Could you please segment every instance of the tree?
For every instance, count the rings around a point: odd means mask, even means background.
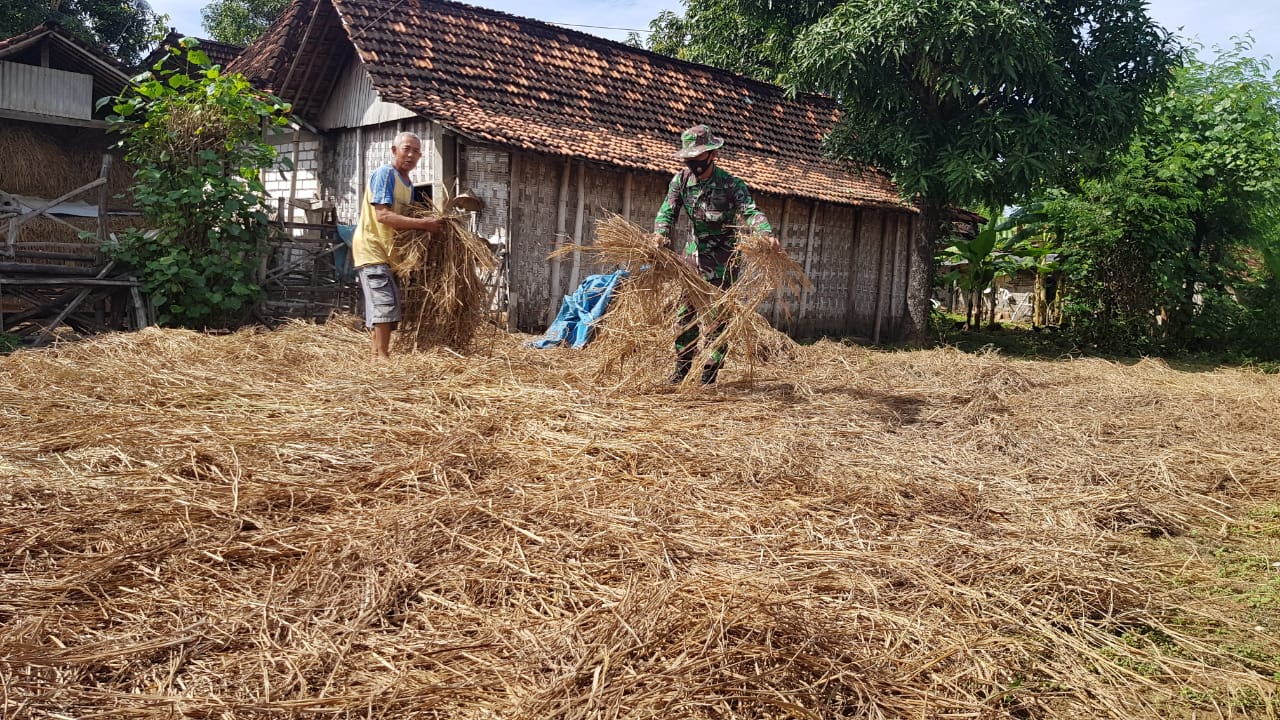
[[[761,65],[782,64],[774,74],[794,91],[828,92],[841,102],[845,114],[827,142],[831,154],[856,164],[883,169],[918,206],[920,215],[912,250],[908,334],[922,340],[927,332],[935,253],[947,206],[980,203],[1000,207],[1057,181],[1095,166],[1107,152],[1123,144],[1140,120],[1145,98],[1163,89],[1180,54],[1170,35],[1147,17],[1144,0],[824,0],[689,0],[685,26],[692,48],[738,42],[723,52],[731,55],[744,47],[771,48]],[[738,33],[768,30],[751,43]],[[710,10],[731,6],[739,13],[717,15]],[[788,28],[774,24],[782,20],[796,23]]]
[[[262,171],[274,165],[277,151],[262,138],[263,128],[287,125],[288,105],[252,87],[242,75],[222,73],[197,46],[195,38],[182,38],[179,46],[118,98],[105,98],[113,113],[106,118],[121,135],[126,159],[136,168],[134,197],[151,229],[129,229],[118,245],[106,249],[113,257],[133,267],[157,311],[159,324],[198,328],[229,327],[244,319],[262,292],[254,279],[269,231]]]
[[[278,19],[289,5],[291,0],[215,0],[201,9],[202,25],[212,39],[220,42],[243,47],[249,44],[258,37]]]
[[[822,15],[840,4],[838,0],[769,3],[765,0],[688,0],[684,16],[665,10],[650,23],[651,32],[646,47],[652,51],[689,61],[717,67],[767,82],[783,83],[791,66],[793,44],[797,36],[796,31],[817,21]]]
[[[156,14],[145,0],[68,0],[34,3],[17,0],[0,0],[0,38],[7,38],[27,31],[45,22],[54,21],[91,45],[100,48],[107,54],[130,66],[138,62],[145,52],[163,32],[166,16]]]
[[[1210,350],[1227,342],[1243,308],[1232,293],[1252,278],[1245,261],[1256,255],[1264,266],[1280,255],[1280,76],[1272,76],[1266,62],[1248,57],[1249,44],[1243,41],[1208,63],[1190,56],[1168,91],[1146,104],[1146,120],[1124,151],[1116,154],[1107,174],[1053,195],[1050,205],[1075,258],[1070,266],[1082,282],[1070,306],[1072,322],[1093,342],[1145,350],[1140,344],[1159,340],[1175,349]],[[1157,315],[1163,326],[1152,326]]]

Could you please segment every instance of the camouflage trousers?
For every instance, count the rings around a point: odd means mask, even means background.
[[[722,290],[727,290],[737,278],[737,266],[738,256],[733,245],[724,242],[696,243],[691,241],[686,248],[686,256],[692,255],[695,250],[699,269],[704,280]],[[703,330],[697,322],[693,308],[687,303],[680,306],[678,323],[681,330],[675,342],[678,367],[690,367],[698,352]],[[724,329],[724,324],[711,318],[710,327],[706,328],[706,343],[712,344],[711,362],[717,368],[721,365],[728,350],[727,346],[714,345]]]

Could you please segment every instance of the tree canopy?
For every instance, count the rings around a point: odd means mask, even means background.
[[[290,0],[213,0],[201,10],[202,24],[213,40],[233,45],[246,46],[258,37],[277,20],[290,4]]]
[[[1093,340],[1132,349],[1147,338],[1181,349],[1201,350],[1228,340],[1243,308],[1236,292],[1255,275],[1246,261],[1252,258],[1269,261],[1271,275],[1280,268],[1280,76],[1272,75],[1266,62],[1248,57],[1249,44],[1241,43],[1209,63],[1190,56],[1168,91],[1147,102],[1145,121],[1124,150],[1113,157],[1108,173],[1049,196],[1047,208],[1073,257],[1075,297],[1072,316]],[[1159,307],[1162,328],[1154,327]]]
[[[684,16],[665,10],[650,23],[651,32],[646,43],[646,49],[681,59],[721,68],[768,82],[784,84],[791,65],[793,44],[797,37],[797,30],[811,25],[840,3],[836,0],[770,3],[766,0],[688,0]]]
[[[135,65],[163,31],[165,16],[156,14],[145,0],[63,0],[51,3],[34,3],[17,0],[0,0],[0,38],[7,38],[27,31],[47,21],[55,21],[77,36],[127,65]]]
[[[844,117],[827,142],[835,157],[885,170],[921,210],[919,230],[913,243],[909,332],[920,338],[927,326],[934,258],[946,206],[980,202],[999,207],[1097,164],[1108,152],[1123,144],[1141,119],[1146,97],[1165,88],[1180,51],[1169,34],[1150,19],[1142,0],[802,0],[689,0],[683,23],[673,29],[685,33],[684,56],[785,83],[794,91],[826,92],[841,102]],[[663,34],[660,17],[655,43],[667,42],[678,33]],[[762,59],[753,63],[748,57],[756,51]]]

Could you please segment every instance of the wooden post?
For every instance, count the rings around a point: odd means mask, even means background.
[[[577,175],[577,201],[573,240],[575,246],[581,246],[584,241],[585,182],[586,168],[586,163],[579,163]],[[580,283],[581,261],[581,250],[575,249],[573,256],[569,288],[570,292],[574,292]]]
[[[907,219],[907,230],[905,234],[905,243],[908,248],[906,255],[906,265],[904,277],[907,281],[904,290],[904,301],[901,307],[902,314],[901,316],[904,320],[909,317],[911,300],[910,293],[911,284],[910,279],[913,272],[917,272],[910,250],[910,244],[916,228],[917,216],[913,215]],[[929,289],[930,301],[932,298],[932,277],[926,285]],[[901,323],[898,323],[896,334],[901,335]],[[932,308],[931,301],[928,306]]]
[[[523,168],[522,154],[513,150],[509,156],[508,206],[506,232],[507,252],[507,330],[513,332],[518,325],[516,302],[517,293],[512,286],[511,279],[517,275],[513,268],[521,267],[518,263],[524,239],[522,223],[518,221],[516,214],[520,204],[519,199],[520,179]]]
[[[789,216],[792,200],[790,197],[786,197],[784,201],[782,217],[778,230],[778,238],[782,251],[786,253],[786,244],[785,239],[788,228]],[[775,296],[773,302],[773,306],[771,314],[771,324],[776,328],[779,323],[784,301],[780,296]]]
[[[854,207],[853,212],[853,222],[851,228],[851,237],[849,246],[848,271],[846,283],[845,332],[849,334],[854,334],[856,318],[855,287],[856,261],[858,254],[858,248],[864,210]]]
[[[366,149],[364,145],[363,132],[362,127],[356,127],[355,141],[357,156],[357,165],[356,169],[357,175],[357,190],[356,219],[357,224],[362,211],[368,180],[365,169],[366,165],[365,159],[366,155]]]
[[[813,199],[810,211],[808,233],[805,250],[805,254],[803,267],[806,278],[810,276],[812,264],[813,247],[815,238],[819,201]],[[804,323],[808,307],[809,291],[808,287],[802,287],[801,293],[799,322]]]
[[[98,235],[99,253],[109,240],[108,210],[107,205],[109,198],[108,186],[105,182],[99,187],[98,196]],[[104,179],[108,177],[113,157],[108,153],[104,153],[99,177]]]
[[[572,170],[571,160],[566,160],[562,172],[560,191],[557,207],[557,226],[556,235],[552,238],[551,248],[552,252],[558,249],[562,238],[567,236],[567,208],[570,174]],[[546,321],[549,326],[554,320],[557,314],[560,301],[560,285],[561,261],[558,257],[552,260],[549,301]]]
[[[296,188],[298,172],[298,166],[300,154],[300,129],[295,129],[293,134],[291,159],[292,163],[292,169],[290,175],[289,200],[289,221],[293,220],[294,212],[292,202],[296,196]]]
[[[901,216],[893,215],[892,243],[888,260],[889,267],[887,275],[889,283],[889,289],[887,297],[882,305],[885,309],[884,314],[889,316],[892,321],[892,310],[897,281],[897,261],[901,236]]]
[[[626,171],[624,179],[623,204],[622,209],[622,217],[629,222],[631,222],[633,183],[634,175],[633,171]]]
[[[136,285],[130,287],[130,293],[132,298],[135,313],[134,326],[134,331],[143,329],[148,326],[148,315],[146,303],[143,300],[139,287]]]
[[[877,279],[874,309],[874,317],[873,344],[879,344],[883,315],[883,303],[882,299],[885,276],[885,247],[890,217],[888,211],[881,211],[881,229],[879,241],[879,254],[877,266]]]
[[[443,204],[446,191],[444,172],[444,141],[443,126],[438,122],[432,121],[431,126],[431,142],[430,157],[431,163],[432,201],[438,206]]]

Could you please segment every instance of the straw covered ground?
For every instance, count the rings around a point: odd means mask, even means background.
[[[214,336],[153,329],[0,358],[0,697],[6,718],[1199,718],[1276,716],[1280,587],[1280,383],[1250,370],[1180,371],[1160,362],[1024,361],[945,349],[883,354],[827,341],[799,348],[791,362],[755,368],[752,382],[731,363],[711,389],[617,386],[598,378],[592,352],[527,350],[518,336],[493,335],[468,356],[441,349],[369,365],[365,336],[338,322]]]

